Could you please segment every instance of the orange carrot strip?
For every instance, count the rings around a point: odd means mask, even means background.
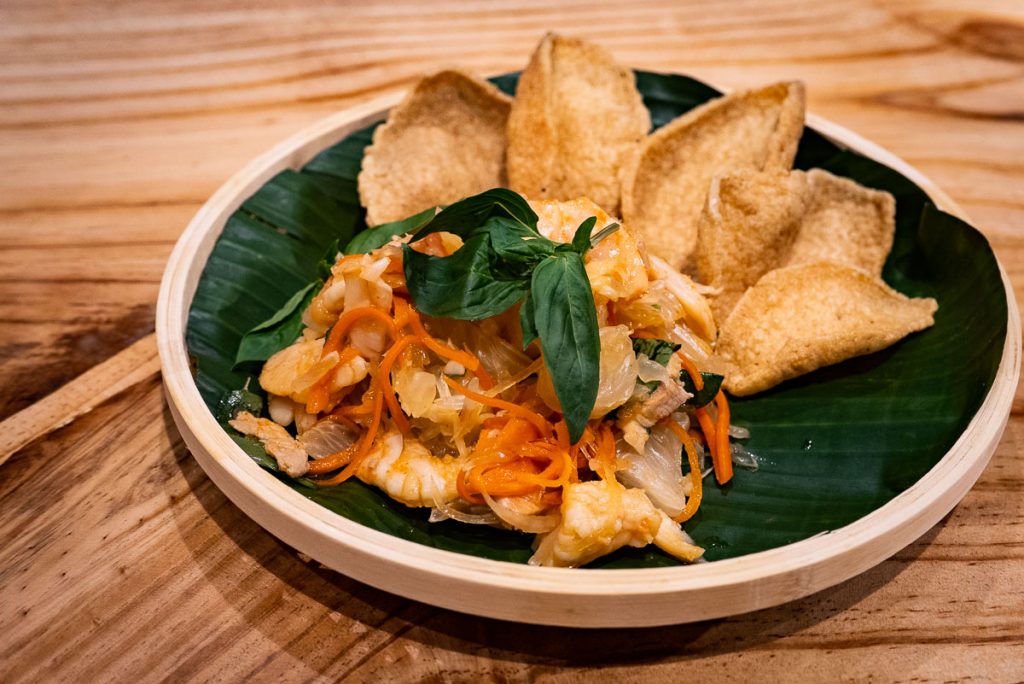
[[[491,416],[484,419],[481,424],[484,429],[500,429],[507,425],[511,418],[508,416]]]
[[[408,335],[398,339],[383,357],[379,366],[379,380],[383,396],[393,420],[400,431],[405,435],[409,429],[409,422],[400,407],[391,383],[390,374],[393,365],[403,351],[412,344],[419,342],[418,337]]]
[[[457,362],[471,372],[480,380],[481,386],[485,389],[489,389],[494,386],[494,381],[484,368],[476,356],[467,351],[459,350],[441,342],[429,334],[416,311],[411,308],[409,320],[415,334],[420,337],[425,346],[439,356]]]
[[[384,324],[392,338],[395,339],[398,335],[397,329],[393,320],[387,313],[380,309],[371,306],[367,306],[349,310],[342,314],[332,329],[323,347],[322,357],[340,349],[342,341],[355,322],[363,318],[373,318]]]
[[[699,391],[703,389],[704,383],[703,378],[694,362],[680,352],[677,352],[677,355],[680,359],[684,368],[687,372],[694,384],[695,388]]]
[[[337,410],[324,417],[325,420],[329,420],[345,426],[352,430],[360,430],[361,428],[354,422],[343,414]]]
[[[470,503],[479,504],[485,503],[483,497],[476,494],[470,490],[467,480],[469,473],[468,471],[460,471],[457,477],[456,482],[457,490],[461,498]]]
[[[367,431],[351,459],[342,471],[333,477],[328,479],[316,481],[319,486],[332,486],[340,484],[352,477],[370,451],[381,423],[383,408],[382,392],[378,391],[373,394],[372,404],[373,408],[373,416]]]
[[[507,410],[512,414],[529,422],[539,430],[541,435],[549,435],[554,431],[551,424],[539,414],[507,401],[494,397],[490,397],[473,391],[445,376],[444,379],[450,388],[479,403],[493,408]]]
[[[712,458],[712,462],[717,470],[717,446],[716,433],[713,421],[710,416],[704,408],[698,408],[694,412],[703,433],[706,444]]]
[[[719,459],[715,464],[715,474],[718,484],[724,484],[730,481],[733,475],[731,452],[729,441],[730,408],[723,393],[720,389],[715,398],[715,402],[718,409],[715,433],[717,439],[716,450]]]
[[[331,454],[322,458],[316,459],[310,462],[308,468],[308,473],[315,475],[331,472],[348,464],[358,449],[358,442],[340,451]]]
[[[666,424],[680,439],[686,452],[690,468],[691,491],[683,509],[673,520],[678,523],[684,522],[692,517],[699,508],[702,498],[702,480],[698,458],[694,444],[687,430],[683,428],[674,420],[666,419]]]

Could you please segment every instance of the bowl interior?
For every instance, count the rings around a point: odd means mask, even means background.
[[[761,458],[758,472],[738,471],[730,487],[708,486],[700,513],[686,525],[711,560],[731,558],[785,545],[848,524],[872,512],[914,484],[938,462],[965,429],[992,385],[1006,338],[1006,298],[997,263],[985,239],[965,222],[935,209],[922,189],[898,172],[852,150],[843,149],[811,129],[806,129],[797,155],[796,168],[818,167],[894,194],[897,208],[897,236],[883,275],[891,286],[911,296],[934,296],[940,304],[935,326],[882,352],[852,360],[790,382],[762,395],[733,402],[734,422],[751,430],[747,448]],[[362,155],[372,133],[372,125],[327,148],[299,170],[281,172],[248,198],[227,222],[205,266],[190,308],[186,344],[196,363],[196,383],[214,415],[225,392],[255,383],[256,366],[232,367],[239,338],[316,277],[316,265],[334,240],[344,242],[365,226],[355,183]],[[326,491],[283,479],[287,484],[328,509],[371,528],[437,548],[499,560],[523,562],[530,556],[531,536],[453,523],[428,524],[426,511],[405,508],[357,481]],[[719,94],[709,86],[681,76],[637,72],[637,81],[656,127]],[[624,549],[593,564],[612,568],[675,565],[676,561],[657,550]],[[273,466],[257,443],[237,436],[236,440],[261,466]],[[505,91],[514,91],[515,74],[494,79]]]

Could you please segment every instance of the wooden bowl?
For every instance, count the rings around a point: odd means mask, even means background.
[[[1019,314],[1008,277],[1000,266],[1008,307],[1007,335],[997,375],[980,409],[947,454],[918,482],[875,511],[840,529],[778,548],[736,558],[684,567],[608,570],[541,568],[490,560],[440,550],[390,536],[341,517],[302,496],[260,469],[223,431],[203,402],[190,372],[185,336],[188,312],[200,275],[227,218],[254,192],[283,169],[298,169],[318,153],[359,129],[383,119],[401,97],[397,93],[333,115],[289,139],[252,162],[223,185],[194,217],[175,247],[162,280],[157,313],[157,334],[167,401],[184,440],[207,475],[245,513],[284,542],[339,572],[381,589],[424,602],[467,613],[524,622],[581,627],[650,626],[688,622],[743,613],[793,600],[839,583],[870,568],[912,542],[946,515],[978,479],[1000,440],[1009,413],[1020,370],[1021,332]],[[941,209],[966,219],[963,211],[920,172],[884,149],[829,121],[808,114],[807,124],[833,141],[890,166],[918,184]]]

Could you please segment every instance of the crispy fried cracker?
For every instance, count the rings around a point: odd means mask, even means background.
[[[391,111],[387,122],[375,129],[372,145],[366,149],[358,182],[360,198],[367,211],[367,222],[371,225],[402,219],[432,206],[443,205],[506,183],[505,160],[507,121],[511,99],[489,83],[457,70],[443,70],[420,80],[407,97]]]
[[[716,319],[724,320],[740,296],[765,273],[784,266],[825,261],[849,264],[879,277],[893,240],[895,203],[889,193],[869,189],[819,169],[808,172],[761,172],[746,170],[725,174],[712,182],[699,225],[695,257],[700,280],[719,291],[713,302]]]
[[[711,101],[685,114],[649,136],[641,146],[637,162],[626,178],[623,190],[623,219],[643,236],[650,250],[678,268],[690,268],[696,243],[699,219],[712,177],[737,169],[787,170],[791,167],[803,128],[805,99],[803,85],[798,82],[788,82],[731,94]]]
[[[791,265],[821,261],[833,261],[852,265],[879,277],[892,246],[895,229],[895,201],[890,193],[866,188],[847,178],[838,177],[820,169],[812,169],[807,174],[808,209],[802,220],[799,233],[786,264]]]
[[[700,281],[718,291],[710,301],[716,321],[724,321],[740,297],[766,273],[783,264],[789,257],[807,208],[806,175],[802,173],[739,171],[715,178],[710,185],[707,201],[699,223],[695,260]]]
[[[930,327],[938,304],[931,298],[911,299],[891,289],[879,278],[850,266],[825,261],[782,268],[768,273],[743,295],[722,327],[716,351],[728,368],[724,387],[732,394],[742,396],[762,391],[786,380],[853,357],[882,350],[909,334]]]
[[[620,203],[620,170],[632,160],[650,127],[649,115],[636,88],[633,72],[617,64],[604,48],[578,39],[549,34],[542,39],[520,79],[509,119],[508,175],[511,188],[531,199],[571,200],[584,195],[610,213],[617,215]]]

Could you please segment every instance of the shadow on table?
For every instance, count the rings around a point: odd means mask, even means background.
[[[550,666],[591,666],[669,661],[742,651],[767,644],[809,628],[850,608],[891,581],[930,544],[945,522],[946,518],[899,555],[899,559],[887,561],[851,580],[798,601],[744,615],[684,625],[633,629],[584,629],[535,626],[466,615],[409,600],[369,587],[312,562],[303,562],[299,554],[263,530],[236,507],[206,478],[190,455],[177,461],[198,503],[242,553],[272,575],[261,578],[264,584],[278,586],[274,577],[312,600],[335,617],[333,625],[339,632],[357,622],[376,631],[382,643],[343,669],[352,673],[397,638],[414,641],[428,647],[493,661]],[[210,554],[210,544],[189,541],[187,529],[181,533],[207,578],[250,624],[292,655],[318,671],[336,671],[341,654],[330,657],[300,640],[276,620],[266,618],[266,603],[257,616],[248,608],[252,591],[239,591],[237,577],[225,572],[222,553]],[[269,610],[289,611],[295,607],[280,603]],[[177,430],[165,410],[168,431]]]

